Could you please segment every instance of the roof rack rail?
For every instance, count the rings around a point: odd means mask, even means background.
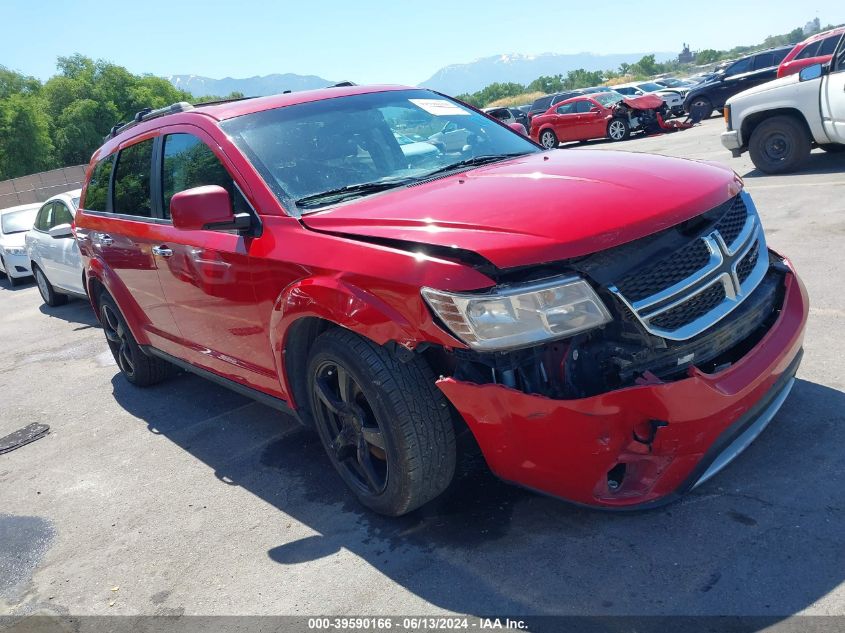
[[[197,103],[192,106],[195,108],[212,105],[216,105],[244,100],[253,99],[257,96],[243,96],[241,97],[236,97],[214,100],[203,102]]]
[[[168,106],[154,110],[150,108],[145,108],[136,113],[131,122],[121,122],[112,127],[107,138],[112,138],[126,130],[144,121],[175,113],[191,110],[195,107],[187,102],[178,102]]]

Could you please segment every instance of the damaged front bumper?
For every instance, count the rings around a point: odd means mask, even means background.
[[[622,509],[644,508],[670,501],[714,475],[745,448],[765,428],[789,393],[801,356],[804,327],[809,309],[806,289],[793,271],[785,276],[783,306],[773,326],[751,350],[728,368],[711,375],[691,366],[688,377],[671,382],[632,386],[587,398],[560,400],[526,393],[497,384],[476,384],[443,377],[436,383],[468,423],[492,471],[505,480],[580,504]]]

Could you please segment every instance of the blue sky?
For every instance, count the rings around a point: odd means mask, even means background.
[[[0,0],[0,64],[45,80],[55,72],[55,57],[79,52],[94,58],[103,58],[140,73],[245,77],[280,72],[315,74],[333,80],[348,79],[361,83],[420,83],[444,65],[507,52],[614,53],[679,50],[684,41],[697,48],[727,48],[761,41],[766,35],[785,32],[817,16],[825,23],[845,23],[845,3],[841,0],[810,0],[806,4],[795,0],[724,0],[667,2],[528,0],[341,1],[205,0],[146,0],[120,3],[86,0]]]

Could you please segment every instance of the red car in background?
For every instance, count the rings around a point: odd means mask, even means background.
[[[802,69],[817,64],[824,64],[830,61],[837,45],[845,32],[845,27],[838,28],[816,34],[799,43],[787,55],[779,65],[777,74],[778,78],[797,73]]]
[[[632,131],[636,131],[656,120],[655,114],[665,107],[663,100],[658,96],[651,95],[629,98],[612,91],[575,97],[554,105],[545,112],[532,118],[530,137],[548,149],[557,147],[560,142],[583,141],[594,139],[608,138],[613,141],[619,141],[627,139]]]

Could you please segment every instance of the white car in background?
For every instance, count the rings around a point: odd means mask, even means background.
[[[399,133],[394,132],[394,136],[398,143],[402,152],[409,164],[417,166],[441,155],[440,151],[436,146],[429,142],[423,141],[416,141],[409,137]]]
[[[25,237],[26,252],[40,293],[45,303],[50,306],[63,305],[68,299],[68,295],[84,297],[86,293],[83,281],[83,267],[78,248],[72,230],[72,225],[82,190],[74,190],[54,196],[46,201],[38,211],[31,228]]]
[[[25,247],[25,233],[30,230],[41,203],[20,205],[0,210],[0,268],[8,280],[10,286],[17,286],[21,279],[32,275]]]

